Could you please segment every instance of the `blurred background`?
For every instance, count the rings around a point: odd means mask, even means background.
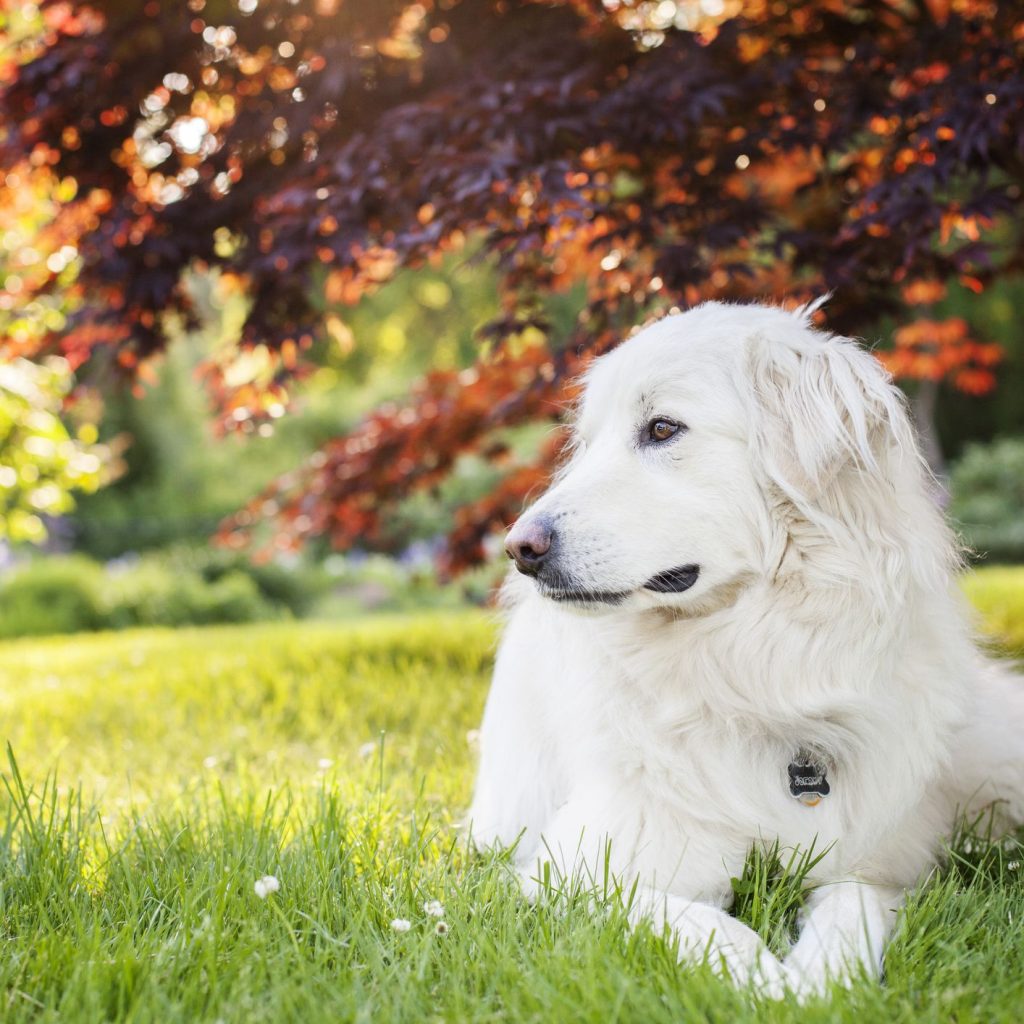
[[[499,538],[529,495],[543,486],[561,446],[560,423],[585,363],[649,318],[710,298],[799,302],[832,289],[821,325],[865,339],[905,387],[950,514],[976,562],[1024,562],[1024,246],[1020,216],[1024,161],[1023,23],[1018,5],[974,2],[740,3],[718,0],[496,2],[340,0],[103,1],[94,3],[3,3],[0,19],[0,636],[358,614],[485,604],[503,570]]]

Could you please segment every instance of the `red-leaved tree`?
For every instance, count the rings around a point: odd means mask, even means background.
[[[501,316],[482,334],[480,361],[471,370],[428,374],[403,403],[381,407],[348,435],[329,444],[228,524],[230,539],[242,543],[269,502],[276,511],[274,544],[284,549],[325,533],[339,546],[382,543],[382,523],[411,492],[438,483],[461,453],[486,450],[498,428],[559,414],[580,367],[649,316],[708,298],[805,298],[832,289],[828,325],[847,334],[864,331],[888,313],[907,323],[887,360],[896,372],[980,392],[990,387],[997,349],[971,340],[965,324],[932,321],[930,307],[951,280],[977,291],[1024,266],[1020,211],[1024,170],[1024,8],[991,0],[784,0],[727,5],[712,19],[696,4],[616,0],[155,0],[43,4],[45,31],[26,39],[1,68],[6,189],[43,174],[64,190],[50,233],[7,309],[69,289],[74,312],[60,329],[24,332],[1,343],[10,351],[58,349],[81,368],[103,360],[134,374],[165,343],[161,325],[168,310],[189,315],[184,270],[216,267],[253,297],[241,344],[265,346],[275,359],[266,380],[232,390],[212,365],[208,377],[230,421],[256,418],[281,395],[321,328],[323,298],[343,308],[396,273],[476,239],[501,268]],[[478,560],[485,536],[514,517],[524,495],[547,477],[552,451],[535,468],[516,468],[487,499],[461,510],[446,560],[450,569]],[[539,297],[582,280],[588,297],[569,336],[552,337]],[[73,251],[78,273],[69,282],[60,256]]]

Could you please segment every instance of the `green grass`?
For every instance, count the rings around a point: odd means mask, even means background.
[[[6,1021],[746,1021],[1019,1021],[1024,1000],[1024,886],[1019,843],[990,843],[977,833],[960,838],[948,863],[912,900],[889,954],[887,985],[864,984],[803,1008],[789,1002],[759,1006],[703,969],[682,969],[661,935],[625,929],[621,911],[593,914],[585,892],[526,905],[502,856],[468,854],[456,823],[469,798],[475,756],[472,740],[485,695],[496,633],[484,615],[464,614],[371,620],[342,627],[297,623],[29,640],[0,644],[0,714],[17,763],[4,767],[0,796],[0,1020]],[[736,886],[738,912],[780,950],[788,942],[799,895],[781,860],[753,859]],[[1004,589],[1024,622],[1024,583],[1018,571],[1016,599],[1009,578],[979,576],[969,584],[977,604],[992,610]],[[444,904],[448,933],[440,936],[422,904],[436,898]],[[281,890],[261,901],[253,883],[267,872],[280,878]],[[412,922],[405,934],[390,929],[395,917]]]
[[[981,615],[981,630],[994,644],[997,649],[1018,658],[1024,658],[1024,567],[1014,566],[995,566],[978,569],[964,579],[964,590]]]

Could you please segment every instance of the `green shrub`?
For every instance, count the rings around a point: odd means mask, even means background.
[[[381,555],[360,556],[332,554],[324,561],[324,569],[333,583],[329,593],[317,601],[311,612],[315,617],[341,619],[368,612],[404,612],[464,608],[471,605],[485,605],[505,572],[505,563],[487,563],[447,582],[440,581],[425,548],[422,562],[407,563]]]
[[[271,604],[286,609],[297,617],[306,616],[317,600],[331,587],[331,579],[321,566],[302,561],[287,565],[275,562],[256,563],[244,555],[219,548],[182,546],[173,548],[161,555],[146,556],[163,560],[173,569],[194,571],[209,583],[215,583],[230,575],[241,575],[251,580],[261,597]]]
[[[16,570],[0,587],[0,638],[146,626],[176,626],[249,622],[290,616],[290,608],[267,597],[249,574],[229,569],[207,578],[202,573],[163,556],[149,556],[132,562],[103,566],[82,556],[37,558]]]
[[[1024,556],[1024,438],[1006,438],[987,445],[971,445],[953,468],[950,481],[951,497],[950,516],[960,529],[965,541],[977,557],[1000,561],[1023,562]]]
[[[135,566],[113,575],[110,585],[108,623],[111,628],[123,628],[133,626],[207,624],[248,622],[277,617],[274,607],[264,599],[253,581],[241,573],[229,573],[214,581],[207,581],[198,573],[186,570],[175,571],[156,560],[146,559]]]
[[[245,622],[305,616],[347,618],[373,611],[394,611],[464,607],[468,603],[482,603],[496,580],[493,569],[479,570],[452,584],[440,585],[430,566],[412,567],[382,556],[358,557],[331,556],[322,566],[307,562],[254,564],[241,555],[219,549],[180,545],[163,551],[118,559],[105,567],[83,556],[35,558],[0,585],[0,637],[151,626],[174,626]]]
[[[211,583],[204,583],[196,592],[196,600],[191,607],[192,617],[187,621],[207,623],[232,623],[249,622],[281,617],[279,610],[261,594],[260,590],[252,577],[240,572],[230,572]]]
[[[65,558],[40,558],[13,572],[0,587],[0,638],[75,632],[102,628],[105,622],[105,575],[101,566],[84,557],[73,556]]]

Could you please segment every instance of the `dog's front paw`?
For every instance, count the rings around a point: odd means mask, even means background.
[[[793,996],[801,1004],[824,995],[827,989],[828,979],[825,975],[819,975],[775,961],[776,966],[768,965],[766,969],[760,965],[757,972],[752,973],[748,985],[756,998],[765,1000],[779,1001]]]
[[[536,904],[539,900],[540,895],[547,888],[537,875],[537,871],[523,870],[517,871],[517,878],[520,889],[523,895],[529,903]]]
[[[850,988],[859,980],[879,977],[864,970],[862,965],[851,965],[845,961],[831,963],[826,959],[811,960],[790,955],[783,963],[788,990],[802,1003],[826,996],[831,987]]]
[[[679,947],[680,962],[706,963],[721,977],[729,981],[738,988],[747,990],[756,997],[778,999],[784,997],[788,975],[783,963],[776,957],[751,933],[751,941],[744,941],[746,936],[739,936],[740,941],[711,941],[702,949],[696,945]]]
[[[798,1002],[802,1004],[813,999],[822,997],[826,994],[831,979],[823,963],[813,964],[806,964],[789,960],[783,964],[785,975],[785,985],[787,992],[795,996]]]
[[[769,1000],[782,1000],[792,996],[801,1004],[826,995],[830,984],[834,981],[844,984],[843,978],[835,979],[828,971],[824,964],[811,964],[795,962],[791,958],[781,962],[773,958],[758,964],[757,970],[751,974],[750,983],[756,997]]]
[[[749,989],[757,999],[781,1000],[787,994],[789,977],[785,965],[765,949],[753,964],[746,964],[739,972],[731,972],[734,982]]]

